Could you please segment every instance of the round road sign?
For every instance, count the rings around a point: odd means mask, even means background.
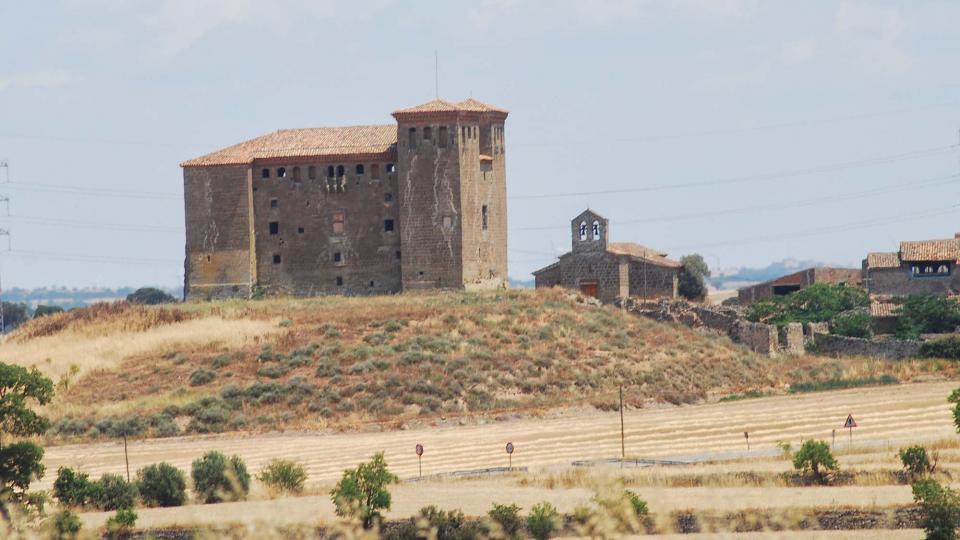
[[[415,448],[416,452],[416,453],[418,456],[422,456],[424,451],[422,444],[417,444]]]
[[[514,451],[514,446],[512,442],[508,442],[506,445],[506,451],[508,454],[512,454]]]

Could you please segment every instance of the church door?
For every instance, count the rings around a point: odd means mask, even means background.
[[[590,280],[592,281],[580,281],[580,290],[584,295],[591,296],[595,298],[599,298],[598,291],[598,285],[596,281]]]

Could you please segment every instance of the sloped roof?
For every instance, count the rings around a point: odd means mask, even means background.
[[[870,303],[870,315],[873,317],[888,317],[899,316],[901,307],[900,305],[892,302],[874,301]]]
[[[379,154],[394,151],[397,139],[397,129],[395,124],[343,127],[291,129],[280,130],[183,162],[181,166],[235,165],[248,164],[257,159],[292,157],[326,157]]]
[[[640,259],[648,263],[666,267],[678,268],[682,265],[679,262],[666,258],[666,253],[661,252],[636,243],[626,242],[619,242],[617,243],[608,243],[607,248],[607,252],[617,255],[624,255]]]
[[[491,113],[505,116],[510,113],[505,110],[479,101],[475,99],[471,98],[455,103],[438,98],[412,107],[400,109],[393,112],[393,116],[425,115],[430,116],[446,113]]]
[[[459,110],[479,112],[489,112],[508,113],[508,111],[479,101],[471,97],[465,100],[458,102],[456,105]]]
[[[945,240],[905,241],[900,243],[900,258],[904,261],[912,262],[917,261],[945,261],[947,260],[956,261],[960,260],[960,239],[949,239]]]
[[[867,254],[867,268],[897,268],[901,265],[899,253],[882,252],[875,252]]]
[[[396,110],[394,114],[412,113],[435,112],[458,111],[458,106],[457,105],[442,99],[436,99],[412,107]]]

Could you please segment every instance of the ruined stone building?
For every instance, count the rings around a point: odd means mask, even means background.
[[[439,99],[392,113],[396,124],[365,126],[280,130],[183,162],[186,233],[185,292],[186,298],[247,297],[262,289],[265,293],[302,295],[394,293],[411,289],[500,287],[507,283],[507,230],[504,125],[508,112],[472,99],[453,104]]]
[[[817,267],[803,270],[768,281],[738,289],[738,300],[741,305],[746,305],[775,296],[782,296],[798,291],[816,283],[841,284],[857,287],[861,286],[861,270],[857,269],[825,267]]]
[[[957,266],[960,261],[960,232],[951,239],[900,242],[898,252],[881,252],[869,253],[862,263],[863,282],[865,287],[871,296],[891,297],[921,294],[960,294],[960,277],[957,272]]]
[[[680,263],[666,258],[666,254],[635,243],[608,243],[608,220],[588,209],[571,221],[572,251],[561,256],[557,262],[533,272],[537,288],[559,286],[575,289],[606,302],[628,297],[651,298],[676,298]]]

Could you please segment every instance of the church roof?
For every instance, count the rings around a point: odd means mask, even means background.
[[[180,165],[184,167],[218,165],[238,165],[249,164],[258,159],[304,157],[345,157],[384,154],[394,150],[397,140],[397,129],[395,124],[378,125],[320,128],[288,129],[279,130],[216,151],[184,162]]]
[[[677,268],[681,267],[681,263],[667,258],[665,253],[658,251],[636,243],[628,242],[619,242],[617,243],[608,243],[607,248],[607,252],[617,255],[626,255],[643,261],[655,265],[673,268]]]

